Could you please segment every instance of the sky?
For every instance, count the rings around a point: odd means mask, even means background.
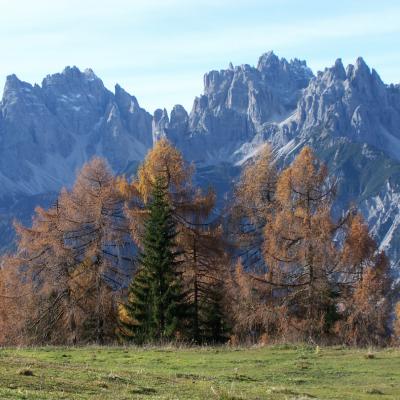
[[[0,85],[4,84],[7,75],[14,73],[22,80],[40,84],[45,75],[62,71],[66,65],[76,65],[79,69],[92,68],[111,91],[117,82],[130,93],[136,96],[141,106],[152,112],[157,108],[166,107],[169,111],[174,104],[182,104],[186,109],[191,110],[194,97],[202,93],[204,72],[227,68],[230,63],[256,65],[260,55],[272,49],[279,57],[305,59],[314,72],[334,64],[336,58],[341,58],[345,64],[354,63],[358,56],[362,56],[370,67],[375,68],[386,83],[400,83],[400,0],[337,0],[333,1],[313,0],[121,0],[0,0]]]

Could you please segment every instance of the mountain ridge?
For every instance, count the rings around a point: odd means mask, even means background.
[[[332,66],[314,74],[304,61],[280,58],[270,51],[260,57],[256,66],[245,64],[218,71],[210,71],[204,75],[204,93],[195,98],[190,113],[181,105],[174,106],[169,115],[166,109],[157,109],[152,115],[139,105],[138,100],[117,84],[111,93],[91,69],[81,71],[76,67],[67,67],[60,73],[45,76],[40,86],[20,81],[14,74],[7,77],[0,109],[0,211],[7,222],[20,211],[18,199],[32,196],[51,199],[54,192],[73,182],[76,170],[95,154],[105,157],[115,172],[131,172],[158,138],[165,136],[181,150],[187,159],[198,164],[198,182],[215,183],[222,196],[230,188],[242,165],[256,154],[266,141],[272,145],[278,161],[282,166],[292,159],[304,145],[310,145],[340,179],[341,187],[337,205],[338,211],[352,200],[360,206],[382,248],[388,251],[394,268],[400,270],[400,85],[384,84],[375,69],[370,69],[361,57],[345,68],[340,58]],[[29,209],[21,219],[28,220]]]

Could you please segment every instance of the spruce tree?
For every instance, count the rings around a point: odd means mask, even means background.
[[[135,343],[140,344],[150,340],[151,334],[151,304],[149,300],[150,282],[148,271],[142,267],[140,267],[134,277],[129,287],[128,298],[127,302],[121,306],[119,314],[119,337],[126,341],[133,340]]]
[[[123,337],[133,339],[136,343],[151,342],[166,339],[171,339],[178,332],[185,315],[180,273],[179,275],[176,247],[175,242],[176,228],[171,209],[167,196],[167,189],[163,179],[157,178],[154,184],[148,209],[149,213],[144,226],[144,232],[142,240],[143,248],[138,258],[139,269],[130,286],[127,304],[123,307],[120,319],[120,332]]]

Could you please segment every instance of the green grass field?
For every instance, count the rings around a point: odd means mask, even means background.
[[[400,349],[387,349],[371,353],[366,350],[351,350],[338,347],[317,349],[303,346],[275,346],[260,348],[191,348],[185,349],[157,348],[149,349],[106,347],[14,349],[0,349],[0,399],[110,399],[114,400],[127,399],[232,399],[400,399]]]

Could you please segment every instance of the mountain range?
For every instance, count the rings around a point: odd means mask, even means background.
[[[267,141],[272,145],[277,162],[283,167],[306,145],[311,146],[339,180],[338,197],[334,208],[337,215],[352,202],[359,206],[380,246],[389,254],[394,272],[400,275],[400,84],[385,84],[374,69],[370,69],[361,57],[345,68],[339,58],[332,67],[314,74],[305,61],[280,58],[271,51],[260,56],[257,66],[229,64],[228,69],[206,73],[204,77],[204,93],[194,99],[192,110],[188,112],[180,105],[175,105],[169,114],[166,109],[158,109],[152,114],[143,109],[136,98],[117,85],[111,93],[91,69],[81,71],[76,67],[66,67],[63,72],[46,76],[40,86],[21,81],[14,75],[8,76],[0,106],[0,244],[3,250],[12,247],[13,235],[11,220],[17,218],[28,224],[35,204],[50,205],[60,187],[71,185],[79,168],[94,155],[104,156],[116,173],[133,173],[155,140],[166,135],[197,168],[196,180],[203,185],[212,184],[220,194],[221,205],[246,162],[254,156]]]

